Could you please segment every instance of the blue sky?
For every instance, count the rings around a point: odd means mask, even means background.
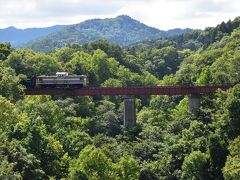
[[[14,26],[19,28],[40,27],[45,27],[60,24],[72,24],[81,22],[88,19],[97,18],[111,18],[122,14],[131,16],[131,17],[151,26],[164,30],[175,28],[177,27],[182,28],[188,27],[193,28],[203,29],[203,28],[216,25],[223,21],[227,21],[240,15],[240,0],[0,0],[0,28],[4,28],[10,26]]]

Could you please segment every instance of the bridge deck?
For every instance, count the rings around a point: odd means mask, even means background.
[[[46,89],[48,88],[42,89],[44,88],[26,89],[25,91],[26,95],[54,95],[75,96],[95,96],[100,95],[98,96],[105,95],[113,96],[118,95],[136,95],[134,96],[143,95],[178,95],[199,94],[211,94],[215,93],[217,89],[227,90],[230,86],[194,86],[190,87],[182,86],[159,86],[157,87],[89,87],[78,89],[66,89],[62,88]]]

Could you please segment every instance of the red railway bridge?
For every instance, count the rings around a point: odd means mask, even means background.
[[[135,96],[152,95],[188,95],[189,99],[189,112],[193,112],[200,108],[200,94],[211,94],[215,93],[219,89],[226,90],[232,86],[158,86],[156,87],[87,87],[79,89],[59,88],[42,88],[26,89],[25,92],[26,95],[51,95],[74,96],[116,96],[121,95],[119,96],[124,96],[125,101],[124,102],[125,107],[124,108],[124,126],[130,126],[135,125],[136,121],[135,98]]]

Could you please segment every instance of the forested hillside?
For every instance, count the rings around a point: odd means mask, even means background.
[[[174,29],[167,31],[163,31],[146,25],[125,15],[122,15],[115,18],[100,19],[96,19],[88,20],[78,24],[66,26],[64,29],[50,34],[47,36],[38,39],[28,43],[25,47],[31,48],[35,51],[40,52],[48,52],[57,48],[63,47],[67,45],[78,44],[82,44],[92,42],[101,39],[105,39],[112,43],[120,45],[127,45],[138,42],[143,40],[147,40],[163,38],[175,36],[183,33],[191,31],[191,29]]]
[[[105,40],[99,40],[88,44],[67,46],[48,53],[37,53],[29,49],[13,49],[10,44],[0,44],[0,179],[78,179],[101,180],[118,179],[125,180],[190,179],[240,179],[240,83],[240,33],[239,24],[233,26],[226,32],[221,29],[223,23],[217,27],[199,32],[198,37],[205,37],[204,40],[197,39],[191,44],[195,32],[182,35],[177,38],[148,42],[144,42],[122,48]],[[89,79],[89,86],[112,86],[116,87],[127,86],[188,85],[197,85],[230,84],[234,86],[225,92],[219,90],[215,95],[201,95],[201,109],[193,114],[188,112],[188,96],[164,96],[136,97],[137,115],[137,126],[127,129],[123,127],[123,96],[107,97],[24,96],[24,87],[19,82],[24,79],[44,74],[52,75],[58,71],[65,71],[75,74],[86,74]],[[239,23],[239,17],[224,25]]]
[[[232,33],[234,29],[238,28],[240,23],[240,15],[233,20],[229,20],[228,22],[223,22],[215,27],[208,27],[204,29],[206,30],[193,30],[189,32],[184,33],[177,36],[174,36],[167,39],[150,40],[141,42],[134,44],[133,43],[133,48],[138,49],[146,48],[146,49],[158,47],[159,48],[172,45],[173,46],[177,47],[179,49],[189,49],[195,51],[199,49],[199,48],[203,48],[205,49],[211,44],[222,39],[224,35],[228,35]]]

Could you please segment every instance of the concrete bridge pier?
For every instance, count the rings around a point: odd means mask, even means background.
[[[135,125],[136,125],[136,112],[135,101],[135,97],[133,96],[124,96],[124,127],[126,128],[131,127]]]
[[[189,113],[194,114],[200,109],[200,98],[201,98],[200,94],[192,94],[188,96],[189,101],[188,105],[188,109]]]

